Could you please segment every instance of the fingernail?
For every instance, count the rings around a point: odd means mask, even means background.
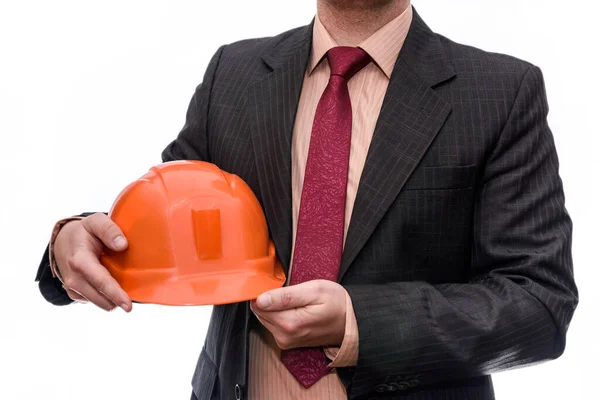
[[[271,306],[272,304],[272,296],[269,294],[262,294],[264,295],[260,295],[257,299],[256,302],[259,308],[265,309]]]
[[[122,303],[120,306],[125,312],[129,312],[129,307],[126,303]]]
[[[126,246],[126,242],[123,236],[120,235],[113,239],[113,246],[114,244],[115,248],[120,249]]]

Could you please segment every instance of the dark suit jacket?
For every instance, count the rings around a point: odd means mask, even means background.
[[[571,222],[566,210],[553,137],[545,119],[548,111],[542,74],[538,68],[518,59],[461,45],[432,32],[415,12],[413,23],[394,69],[361,178],[338,279],[352,299],[359,330],[359,354],[357,367],[338,369],[350,399],[376,398],[411,399],[494,399],[490,373],[559,357],[565,348],[565,335],[579,297],[573,278],[571,251]],[[267,38],[248,40],[221,47],[208,66],[203,83],[198,86],[188,109],[186,123],[179,135],[163,152],[163,160],[196,159],[212,162],[246,180],[263,205],[271,235],[284,268],[288,270],[292,245],[291,187],[291,136],[304,73],[311,47],[312,25]],[[246,302],[215,307],[193,379],[193,389],[199,400],[236,398],[236,384],[243,398],[247,379],[248,331],[256,322]],[[37,275],[45,297],[57,305],[69,301],[49,274],[46,254]]]

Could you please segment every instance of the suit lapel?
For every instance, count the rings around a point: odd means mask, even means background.
[[[437,36],[431,31],[414,10],[413,21],[410,30],[394,68],[369,150],[361,179],[345,244],[341,267],[338,277],[340,281],[391,205],[432,142],[451,111],[451,107],[432,87],[453,77],[454,71]]]
[[[261,196],[270,231],[285,272],[288,273],[292,244],[292,205],[291,170],[291,142],[295,118],[312,40],[312,24],[296,31],[261,57],[269,69],[268,73],[262,77],[249,88],[247,102],[249,109],[251,135],[256,163]]]

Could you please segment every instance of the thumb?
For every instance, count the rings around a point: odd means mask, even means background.
[[[257,299],[255,303],[258,309],[266,311],[280,311],[303,307],[311,303],[315,296],[314,290],[311,290],[311,282],[307,282],[301,284],[275,289],[260,295]]]
[[[102,213],[96,213],[85,218],[81,221],[84,228],[89,234],[99,239],[107,247],[112,250],[118,251],[122,251],[127,248],[128,244],[120,228],[106,215]]]

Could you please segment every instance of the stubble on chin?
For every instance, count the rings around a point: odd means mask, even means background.
[[[373,10],[373,11],[385,9],[402,0],[319,0],[331,7],[340,11],[362,11]]]

